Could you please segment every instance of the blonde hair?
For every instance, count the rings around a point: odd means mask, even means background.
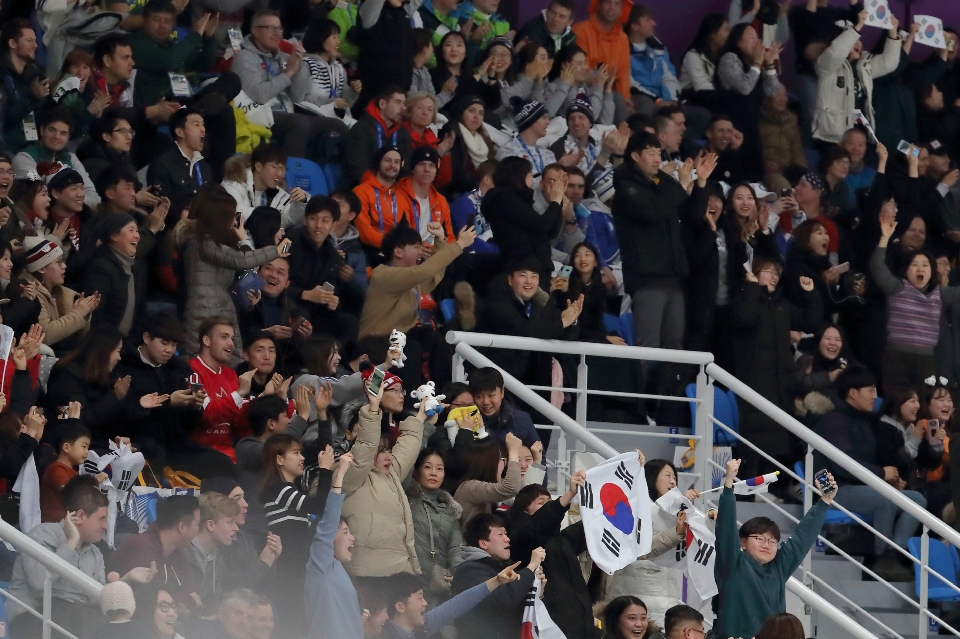
[[[200,512],[200,520],[201,524],[209,520],[215,522],[228,517],[238,517],[241,513],[241,507],[237,501],[219,493],[210,492],[201,494],[199,498]]]
[[[428,98],[432,100],[434,108],[434,114],[433,123],[436,123],[436,118],[438,111],[438,105],[436,96],[424,91],[420,91],[412,94],[406,99],[405,106],[405,113],[408,120],[411,117],[413,109],[418,103]]]

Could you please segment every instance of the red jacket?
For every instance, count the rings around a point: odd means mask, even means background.
[[[196,383],[202,384],[207,396],[200,428],[191,434],[191,439],[197,442],[211,447],[227,455],[235,462],[234,442],[251,434],[244,413],[247,402],[238,395],[239,381],[236,372],[228,366],[223,366],[217,371],[211,368],[199,356],[191,359],[189,363],[196,376]]]

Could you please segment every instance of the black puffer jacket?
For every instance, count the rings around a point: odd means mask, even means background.
[[[533,191],[527,188],[519,189],[504,187],[495,187],[484,196],[481,205],[481,211],[491,227],[494,243],[498,245],[505,265],[531,255],[541,262],[541,285],[547,285],[553,270],[551,243],[562,231],[563,217],[560,205],[552,201],[542,216],[533,208]]]
[[[86,295],[90,296],[98,292],[101,296],[101,302],[93,313],[91,323],[107,325],[118,328],[123,318],[128,302],[128,289],[129,277],[125,272],[119,258],[109,245],[101,245],[96,250],[93,258],[83,275],[83,290]],[[134,263],[131,270],[134,281],[134,314],[129,335],[136,335],[139,321],[143,314],[146,302],[147,275],[142,265]]]
[[[655,181],[648,178],[631,162],[626,162],[614,171],[615,195],[612,208],[614,222],[621,250],[625,291],[631,294],[645,284],[664,279],[684,279],[688,273],[688,265],[681,238],[680,222],[681,208],[688,198],[687,193],[674,178],[661,171]]]

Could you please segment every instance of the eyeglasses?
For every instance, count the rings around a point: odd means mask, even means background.
[[[256,27],[256,29],[267,30],[274,33],[281,33],[283,29],[282,26],[264,25],[260,25]]]
[[[128,135],[134,137],[136,133],[132,128],[121,128],[119,129],[114,129],[111,133],[118,133],[124,135]]]
[[[0,170],[0,176],[13,176],[15,172],[11,169],[3,169],[5,170]]]
[[[780,272],[775,269],[763,269],[759,272],[762,273],[766,273],[770,275],[770,276],[774,278],[779,279],[780,276]]]
[[[173,602],[161,602],[157,604],[156,608],[165,613],[175,610],[176,604]]]
[[[385,389],[385,392],[394,392],[399,394],[402,396],[404,395],[404,391],[402,387],[400,387],[395,385]]]
[[[760,535],[749,535],[748,537],[756,541],[759,545],[763,546],[774,547],[778,546],[779,542],[778,540]]]

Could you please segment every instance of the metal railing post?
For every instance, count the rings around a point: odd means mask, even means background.
[[[813,469],[813,451],[812,447],[808,445],[805,460],[804,482],[809,481],[812,485]],[[804,575],[803,583],[811,588],[813,584],[812,578],[809,576],[812,571],[812,552],[808,551],[803,561]],[[809,511],[812,506],[813,492],[809,487],[804,487],[803,492],[803,511],[804,515]]]
[[[694,469],[697,474],[696,487],[699,492],[704,492],[712,488],[712,468],[711,464],[713,452],[713,424],[710,418],[713,414],[714,406],[714,390],[713,381],[706,373],[703,366],[700,366],[700,370],[697,376],[696,387],[696,397],[698,401],[695,408],[695,417],[694,434],[700,437],[695,443],[695,458]]]
[[[920,584],[919,603],[921,611],[919,622],[919,639],[927,639],[930,619],[923,611],[928,610],[929,600],[929,585],[930,575],[925,569],[929,564],[929,529],[925,524],[922,529],[921,542],[921,551]]]
[[[51,639],[51,628],[50,623],[52,616],[52,587],[53,577],[51,572],[47,569],[43,587],[43,604],[42,635],[42,639]]]
[[[452,362],[452,381],[456,382],[465,383],[466,381],[466,376],[464,368],[464,358],[458,353],[454,351]]]
[[[577,387],[578,391],[576,399],[576,421],[582,426],[586,427],[587,419],[587,412],[588,396],[587,392],[588,384],[588,370],[586,362],[586,355],[582,353],[577,370]]]

